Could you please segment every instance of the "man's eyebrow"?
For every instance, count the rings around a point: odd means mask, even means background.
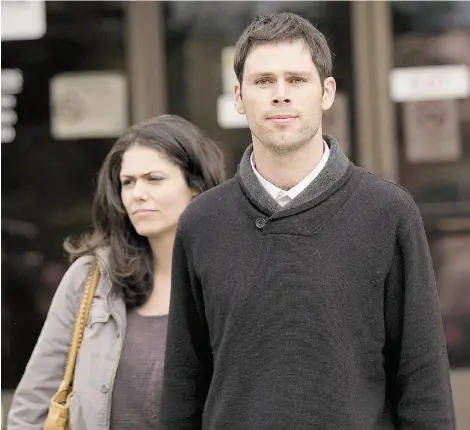
[[[312,73],[309,71],[293,70],[295,71],[286,71],[283,75],[290,76],[303,76],[312,77]],[[250,78],[268,77],[272,77],[276,75],[275,73],[271,72],[252,72],[254,73],[249,73],[246,75]]]
[[[253,73],[248,73],[248,77],[252,78],[263,77],[270,77],[275,76],[275,74],[271,72],[255,72]]]
[[[308,71],[302,71],[298,70],[300,71],[290,71],[286,72],[286,75],[293,76],[306,76],[311,77],[312,75],[312,73]]]

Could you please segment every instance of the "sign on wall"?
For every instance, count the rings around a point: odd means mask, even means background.
[[[429,101],[405,103],[403,108],[404,122],[405,154],[408,161],[412,163],[423,162],[442,162],[458,160],[462,153],[457,101],[453,100],[439,100],[437,101]]]
[[[17,106],[17,97],[23,90],[24,81],[23,72],[19,69],[2,69],[1,74],[1,143],[10,143],[14,141],[16,136],[16,132],[15,127],[18,121]]]
[[[30,0],[26,1],[1,1],[1,41],[22,40],[29,40],[40,39],[46,32],[46,5],[44,0]]]
[[[54,76],[50,84],[51,114],[51,132],[54,139],[107,138],[114,138],[119,136],[128,125],[128,104],[126,79],[121,72],[91,72],[65,73]]]
[[[393,101],[398,102],[402,102],[432,100],[445,100],[466,98],[470,96],[470,68],[466,65],[456,65],[432,66],[407,68],[397,68],[392,70],[389,77],[390,95]]]

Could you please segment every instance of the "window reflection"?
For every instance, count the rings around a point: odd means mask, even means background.
[[[455,366],[466,365],[470,362],[470,320],[469,316],[470,302],[470,233],[453,234],[445,235],[436,240],[433,247],[436,272],[436,279],[439,289],[441,307],[450,359]]]
[[[450,360],[452,367],[470,366],[470,163],[470,98],[457,100],[419,101],[397,105],[397,114],[399,129],[400,182],[411,192],[417,201],[424,219],[434,263]],[[441,65],[464,64],[470,67],[470,2],[451,1],[447,2],[395,2],[391,3],[395,41],[394,48],[394,67],[416,67]],[[426,133],[427,129],[435,131],[430,138]]]
[[[47,31],[42,39],[21,41],[2,41],[2,68],[22,71],[8,75],[8,85],[2,85],[2,98],[2,110],[14,111],[18,118],[14,125],[15,135],[9,143],[2,143],[2,375],[2,390],[14,390],[19,381],[38,337],[53,295],[63,274],[69,265],[61,243],[66,236],[78,234],[89,227],[94,179],[103,159],[115,139],[79,139],[60,141],[53,138],[50,127],[51,112],[50,83],[54,77],[64,72],[113,71],[125,72],[124,45],[124,2],[79,2],[55,1],[46,3]]]

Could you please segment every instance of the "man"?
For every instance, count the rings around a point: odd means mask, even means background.
[[[454,429],[454,420],[447,356],[432,266],[420,214],[411,196],[402,188],[377,177],[350,163],[333,137],[322,135],[322,112],[330,108],[335,97],[335,82],[331,75],[331,54],[323,35],[305,19],[290,13],[280,13],[254,20],[238,41],[234,68],[239,81],[233,94],[238,113],[246,115],[254,142],[246,149],[236,177],[195,199],[181,219],[175,243],[172,288],[161,416],[163,430],[195,429],[220,430],[389,429]]]

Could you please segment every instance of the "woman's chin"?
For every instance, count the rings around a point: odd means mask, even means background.
[[[136,231],[140,236],[149,238],[152,237],[159,236],[162,232],[165,229],[146,226],[136,226]]]
[[[147,237],[148,239],[153,238],[157,238],[162,236],[166,236],[170,231],[174,233],[175,233],[175,228],[172,228],[172,226],[161,226],[157,228],[154,226],[145,226],[141,225],[136,227],[136,231],[139,235],[143,237]]]

